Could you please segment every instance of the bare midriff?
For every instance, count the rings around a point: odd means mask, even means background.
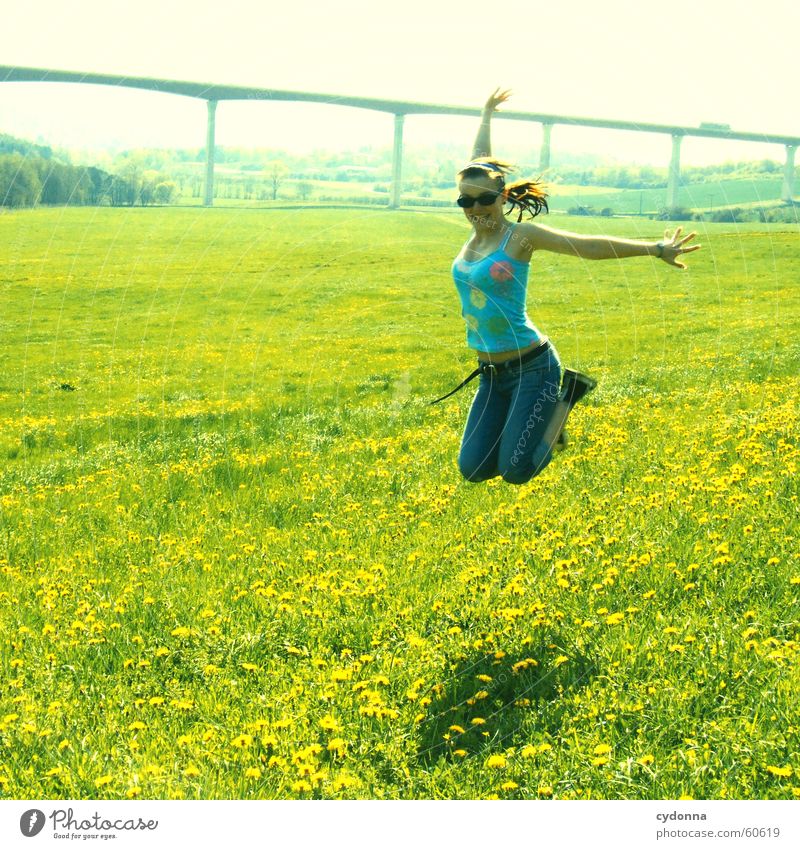
[[[492,363],[499,363],[518,358],[530,351],[536,348],[541,344],[542,340],[539,340],[524,348],[511,351],[491,353],[479,351],[475,351],[481,361]]]

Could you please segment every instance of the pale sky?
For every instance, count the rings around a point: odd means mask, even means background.
[[[687,125],[718,121],[739,130],[800,135],[796,62],[800,12],[798,0],[603,0],[563,0],[551,3],[511,0],[499,4],[462,0],[406,0],[385,6],[374,0],[297,0],[290,2],[131,0],[33,0],[4,7],[2,64],[109,73],[480,106],[496,85],[514,90],[507,108],[577,116]],[[205,102],[169,95],[76,84],[0,83],[0,132],[72,146],[201,147],[205,142]],[[217,111],[217,144],[306,150],[391,144],[393,119],[390,115],[332,106],[221,102]],[[668,165],[670,137],[555,127],[552,138],[553,163],[561,149],[599,152],[622,159]],[[785,159],[783,146],[685,139],[680,157],[685,165],[750,158]],[[471,143],[477,119],[409,116],[405,124],[405,143],[437,141]],[[503,142],[538,147],[541,131],[537,124],[495,121],[494,152],[502,155]]]

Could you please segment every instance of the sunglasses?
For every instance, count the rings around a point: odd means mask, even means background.
[[[464,208],[472,208],[477,203],[483,206],[488,206],[494,203],[500,193],[498,192],[486,192],[477,197],[465,196],[459,196],[456,202],[459,207]]]

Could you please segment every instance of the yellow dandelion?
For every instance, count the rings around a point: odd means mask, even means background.
[[[359,782],[357,779],[345,773],[341,773],[334,781],[332,786],[334,791],[337,792],[345,788],[357,786]]]
[[[113,780],[113,776],[110,774],[106,774],[96,780],[95,785],[99,788],[106,785],[111,783]]]
[[[327,746],[327,750],[339,756],[344,756],[346,748],[346,743],[344,739],[337,737],[330,740]]]
[[[191,764],[183,771],[183,775],[190,778],[199,776],[201,773],[197,766]]]
[[[464,728],[458,725],[450,725],[449,730],[459,734],[462,734],[466,733]]]
[[[324,730],[331,731],[337,731],[341,730],[341,726],[334,717],[330,715],[326,715],[321,719],[319,723],[320,727]]]
[[[597,757],[592,760],[592,766],[602,766],[608,763],[609,759],[605,757]]]
[[[249,747],[252,743],[253,739],[251,735],[247,734],[242,734],[235,738],[230,744],[235,747],[244,748]]]
[[[486,760],[485,766],[489,768],[505,768],[507,764],[506,758],[501,755],[492,755]]]
[[[135,786],[131,786],[133,787],[128,788],[126,792],[126,797],[130,799],[139,796],[141,792],[141,788]]]
[[[537,795],[544,797],[552,797],[553,793],[553,788],[549,786],[540,786],[537,790]]]
[[[780,767],[769,765],[766,767],[766,771],[776,776],[781,777],[790,777],[793,772],[792,768],[790,766]]]
[[[485,724],[486,720],[480,717],[476,717],[472,719],[471,720],[471,724],[477,726]]]
[[[468,754],[466,750],[462,749],[458,749],[454,750],[453,754],[459,757],[464,757]]]
[[[512,781],[507,781],[500,785],[502,790],[507,791],[513,790],[518,788],[520,786],[516,782]]]
[[[311,783],[306,780],[299,780],[292,783],[292,790],[297,793],[309,792],[313,789]]]
[[[654,762],[655,758],[652,754],[647,754],[638,759],[638,763],[645,766],[650,764]]]
[[[610,753],[612,749],[611,745],[605,744],[598,744],[593,750],[594,755],[604,755]]]
[[[256,779],[261,777],[261,770],[257,767],[250,767],[245,770],[245,777],[250,778],[256,778]]]

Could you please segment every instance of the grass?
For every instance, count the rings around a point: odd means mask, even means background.
[[[0,215],[0,451],[5,462],[0,477],[0,791],[6,798],[792,798],[800,794],[797,711],[800,571],[797,552],[798,294],[792,284],[799,233],[783,225],[703,225],[687,274],[647,258],[592,263],[548,253],[533,257],[528,311],[568,364],[598,377],[599,387],[572,415],[569,448],[527,485],[468,484],[454,463],[472,391],[428,407],[473,367],[448,266],[469,231],[458,213],[383,210],[51,209]],[[569,219],[567,229],[658,239],[662,226],[639,220]]]

